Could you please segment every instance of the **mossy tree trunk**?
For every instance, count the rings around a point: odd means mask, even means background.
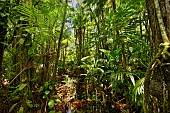
[[[145,78],[144,87],[144,109],[145,113],[159,112],[164,113],[170,112],[169,107],[170,109],[170,67],[169,63],[170,63],[169,47],[170,41],[169,43],[170,35],[170,5],[168,1],[169,0],[146,0],[146,5],[148,13],[149,21],[151,28],[151,33],[150,38],[152,39],[150,43],[152,48],[153,59],[152,60],[148,67]]]

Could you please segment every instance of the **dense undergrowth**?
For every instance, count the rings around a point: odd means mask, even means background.
[[[137,1],[135,0],[118,0],[116,3],[103,0],[86,0],[82,3],[78,2],[75,8],[66,4],[72,4],[68,1],[52,0],[30,0],[26,1],[0,0],[0,4],[1,31],[5,30],[6,34],[0,33],[6,37],[0,42],[3,47],[3,52],[0,82],[0,113],[6,113],[10,112],[15,113],[43,113],[47,112],[52,113],[59,112],[63,113],[65,112],[69,113],[73,112],[82,113],[106,113],[121,112],[128,113],[137,112],[135,113],[143,112],[142,108],[142,104],[144,74],[146,71],[148,63],[151,58],[150,48],[152,45],[149,41],[149,35],[147,14],[144,7],[144,0]]]

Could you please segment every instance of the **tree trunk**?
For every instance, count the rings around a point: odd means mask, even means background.
[[[146,5],[148,13],[150,26],[151,26],[151,40],[150,44],[153,44],[152,47],[153,58],[147,70],[144,83],[144,109],[145,113],[159,112],[164,113],[170,112],[169,110],[170,106],[170,64],[169,66],[170,61],[169,48],[170,40],[169,42],[170,36],[170,5],[168,1],[169,0],[146,0]]]
[[[4,50],[4,45],[1,43],[4,42],[6,33],[6,28],[4,28],[1,24],[0,27],[0,31],[3,31],[1,32],[0,33],[1,37],[0,35],[0,77],[2,73],[2,63]]]
[[[6,16],[2,16],[1,14],[0,18],[0,23],[1,21],[0,26],[0,77],[1,79],[2,71],[2,65],[3,59],[4,49],[5,47],[3,43],[5,40],[5,36],[7,32],[7,28],[6,30],[7,24],[7,14]],[[0,7],[2,7],[0,11],[2,15],[3,14],[4,14],[8,13],[8,9],[9,11],[8,6],[8,1],[0,1],[2,2],[1,4],[2,6]]]

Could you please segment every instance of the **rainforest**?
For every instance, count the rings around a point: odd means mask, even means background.
[[[167,0],[0,0],[0,113],[169,113],[170,111],[170,2]]]

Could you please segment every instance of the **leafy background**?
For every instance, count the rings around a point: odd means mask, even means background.
[[[90,0],[78,1],[77,4],[73,1],[67,1],[71,4],[76,6],[67,5],[66,1],[56,0],[30,0],[26,1],[12,0],[8,1],[0,0],[1,20],[0,26],[8,31],[5,36],[5,41],[1,42],[4,46],[4,52],[1,78],[0,103],[1,107],[0,112],[15,112],[19,113],[26,112],[48,112],[52,113],[57,112],[101,112],[142,112],[142,103],[144,74],[146,71],[148,63],[151,58],[151,51],[150,32],[148,26],[148,22],[147,13],[145,7],[145,1],[143,0],[138,1],[134,0],[117,0],[115,9],[110,1],[102,0]],[[59,59],[57,59],[57,54],[59,50]],[[66,26],[62,26],[64,22]],[[116,105],[121,105],[121,108]],[[65,9],[67,14],[65,16]],[[126,104],[125,108],[122,106]],[[74,109],[70,107],[72,105]]]

